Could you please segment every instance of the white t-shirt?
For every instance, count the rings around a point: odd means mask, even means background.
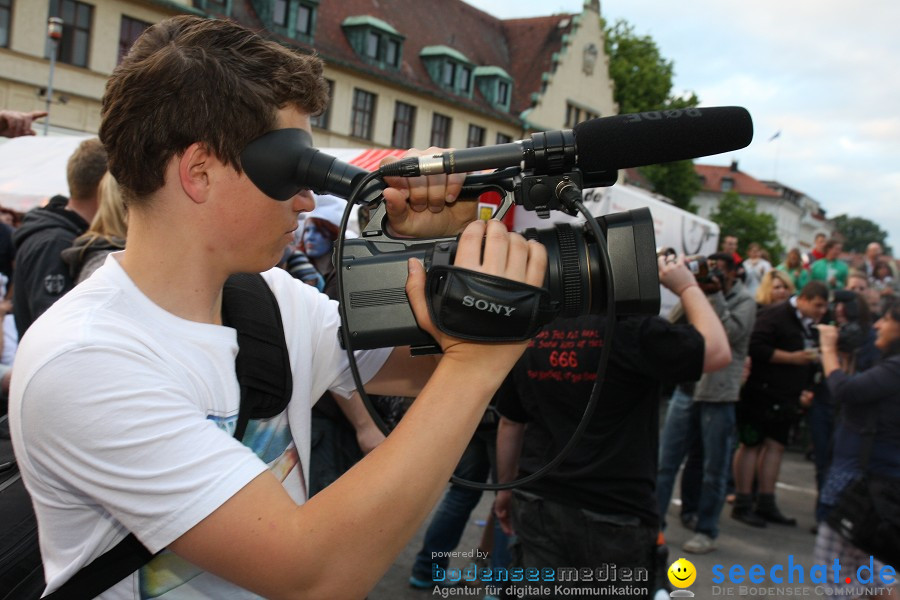
[[[294,392],[287,410],[272,419],[250,422],[242,444],[232,437],[239,409],[239,388],[235,377],[236,333],[232,328],[188,321],[172,315],[145,297],[122,269],[114,253],[95,274],[57,302],[33,324],[19,346],[10,399],[12,433],[18,460],[37,512],[41,547],[50,592],[131,532],[153,553],[161,550],[190,529],[267,468],[273,471],[296,502],[306,501],[311,405],[328,389],[346,396],[355,388],[345,353],[339,345],[337,304],[278,268],[263,274],[280,305],[293,372]],[[256,598],[250,594],[166,551],[100,597],[106,599],[167,598]],[[390,350],[358,353],[362,379],[370,379],[382,365]]]
[[[747,258],[742,263],[745,269],[746,277],[744,284],[745,288],[751,296],[755,296],[756,291],[761,282],[763,276],[772,269],[771,263],[761,258],[755,259]]]

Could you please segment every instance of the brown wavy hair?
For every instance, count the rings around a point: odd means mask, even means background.
[[[109,154],[109,167],[129,204],[142,205],[147,197],[163,186],[165,169],[169,161],[196,141],[204,144],[222,161],[240,171],[239,156],[246,144],[275,127],[278,109],[291,106],[311,115],[321,113],[328,103],[328,88],[322,75],[323,65],[319,58],[293,51],[234,22],[183,15],[164,20],[150,27],[139,37],[128,54],[109,79],[102,102],[100,137]]]

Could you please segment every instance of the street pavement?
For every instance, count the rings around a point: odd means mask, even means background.
[[[798,450],[789,450],[785,455],[776,496],[782,513],[798,518],[798,526],[790,527],[769,524],[766,528],[749,527],[730,518],[731,506],[726,504],[720,519],[720,533],[717,550],[705,555],[690,554],[681,550],[681,545],[693,534],[681,526],[678,516],[678,498],[673,501],[668,514],[669,526],[665,533],[670,550],[669,563],[683,556],[696,567],[697,581],[689,588],[697,599],[725,597],[782,598],[795,595],[821,597],[808,579],[815,537],[809,530],[814,525],[815,481],[813,464]],[[421,546],[426,522],[369,596],[369,600],[428,600],[437,596],[430,590],[416,590],[409,586],[408,579],[415,555]],[[742,565],[746,571],[755,564],[762,565],[767,575],[773,565],[787,565],[791,555],[794,564],[804,565],[805,585],[767,583],[756,585],[745,581],[742,585],[730,583],[727,578],[732,565]],[[477,548],[484,528],[480,525],[489,513],[494,493],[486,491],[471,518],[457,551],[471,551]],[[726,580],[715,588],[712,582],[713,568],[720,564]],[[451,560],[451,567],[466,567],[471,560],[462,558]],[[484,593],[450,598],[480,598]]]

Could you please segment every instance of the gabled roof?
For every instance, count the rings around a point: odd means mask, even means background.
[[[518,122],[519,113],[531,106],[531,94],[542,91],[542,73],[552,71],[552,55],[562,49],[562,36],[572,29],[573,15],[561,15],[504,21],[471,6],[460,0],[324,0],[318,6],[316,27],[313,45],[271,34],[285,43],[316,52],[328,63],[348,67],[401,86],[408,86],[420,93],[424,92],[511,122]],[[515,79],[509,113],[494,109],[474,85],[472,99],[452,95],[432,81],[420,57],[422,48],[445,46],[460,52],[476,67],[499,67]],[[347,17],[372,16],[387,24],[404,37],[400,70],[383,70],[367,63],[351,47],[341,26]],[[246,25],[260,29],[264,26],[253,8],[253,0],[234,0],[232,17]]]
[[[516,82],[510,110],[518,114],[531,107],[531,94],[542,92],[543,74],[553,72],[553,55],[562,50],[562,36],[572,31],[573,15],[560,14],[552,16],[509,20],[503,22],[504,31],[508,41],[510,61],[507,70]]]
[[[723,166],[703,165],[694,163],[695,171],[701,178],[703,191],[722,193],[728,190],[722,190],[722,179],[729,178],[734,182],[732,187],[738,194],[745,196],[782,197],[779,192],[769,187],[762,182],[736,169],[735,165],[729,166]]]

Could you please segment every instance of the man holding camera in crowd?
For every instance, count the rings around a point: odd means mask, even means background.
[[[310,129],[309,117],[326,107],[327,91],[319,59],[293,52],[232,22],[181,15],[149,27],[112,75],[104,96],[100,136],[108,150],[110,167],[128,201],[129,245],[35,322],[20,347],[11,397],[13,437],[23,476],[36,508],[49,591],[53,590],[132,531],[151,553],[167,550],[100,596],[112,598],[158,597],[164,594],[221,598],[361,598],[378,581],[436,503],[495,390],[525,348],[524,343],[475,344],[447,336],[434,328],[425,306],[423,265],[411,259],[406,293],[419,323],[444,349],[440,361],[409,358],[407,349],[360,352],[359,366],[373,393],[419,396],[393,434],[346,474],[306,503],[311,403],[328,388],[349,396],[354,386],[337,335],[337,304],[274,266],[291,240],[299,212],[313,209],[312,194],[302,188],[286,202],[265,196],[240,168],[240,153],[249,142],[274,129]],[[222,288],[231,273],[262,271],[278,302],[293,370],[293,395],[285,412],[250,426],[271,433],[264,460],[231,436],[240,404],[234,359],[237,351],[235,330],[221,325]],[[399,236],[434,237],[456,234],[471,218],[472,209],[454,201],[463,177],[436,176],[394,181],[384,194],[391,226]],[[455,260],[458,267],[541,286],[547,267],[544,247],[508,232],[500,222],[473,222],[464,228]]]
[[[660,384],[699,379],[701,374],[724,367],[731,359],[725,332],[714,310],[683,262],[659,257],[659,281],[681,298],[688,323],[676,325],[658,317],[628,317],[617,321],[599,403],[580,442],[564,462],[544,477],[513,491],[500,491],[493,507],[504,531],[518,536],[513,553],[516,566],[544,568],[591,567],[606,563],[635,570],[644,569],[651,576],[635,585],[646,587],[652,597],[659,526],[655,490]],[[553,459],[568,442],[581,417],[592,390],[605,337],[605,321],[602,316],[590,315],[556,320],[541,330],[502,386],[498,396],[498,409],[502,416],[497,437],[498,472],[501,483],[534,473]],[[623,583],[612,578],[609,585],[620,587]]]
[[[766,307],[760,311],[750,342],[751,372],[742,392],[738,421],[740,446],[735,455],[734,468],[737,495],[731,517],[752,526],[765,526],[767,522],[785,525],[796,525],[796,519],[783,515],[775,503],[775,488],[784,451],[792,428],[798,419],[801,395],[811,387],[813,370],[819,361],[815,326],[827,312],[829,294],[827,286],[821,281],[809,281],[798,294],[785,301]],[[754,478],[758,487],[755,509],[752,495]]]
[[[711,262],[710,276],[702,285],[727,334],[731,360],[724,369],[707,373],[702,377],[691,394],[681,385],[676,388],[671,399],[661,438],[658,484],[659,509],[664,523],[678,470],[694,440],[699,436],[703,447],[703,473],[694,535],[682,547],[686,552],[707,553],[716,548],[719,516],[724,504],[735,422],[735,405],[738,400],[743,369],[750,337],[756,317],[756,304],[737,277],[737,266],[731,253],[721,252],[708,257]],[[683,304],[673,310],[672,318],[678,320]]]

